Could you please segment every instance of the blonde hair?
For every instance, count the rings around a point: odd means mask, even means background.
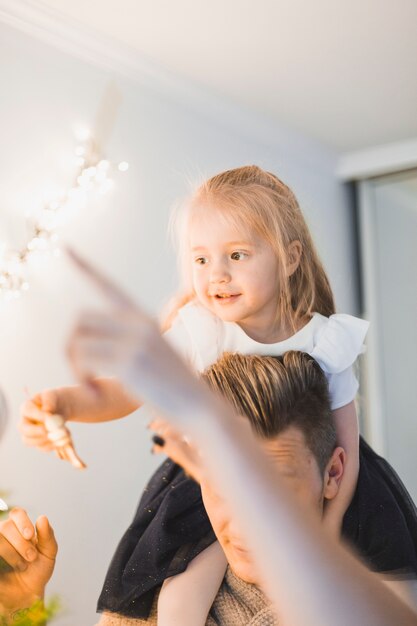
[[[211,389],[228,400],[240,415],[245,416],[250,422],[253,429],[262,439],[271,440],[278,436],[290,427],[296,427],[303,433],[306,443],[316,460],[319,467],[323,472],[336,446],[336,430],[332,415],[328,384],[324,373],[316,361],[306,353],[295,351],[288,351],[284,355],[275,357],[270,356],[244,355],[237,353],[223,353],[219,360],[204,371],[201,377]]]
[[[190,220],[197,210],[209,210],[214,207],[222,213],[225,219],[242,228],[249,229],[270,244],[278,259],[278,283],[280,287],[278,303],[277,318],[289,323],[295,329],[300,321],[316,312],[329,316],[335,312],[334,300],[329,281],[317,253],[306,223],[294,194],[289,187],[274,175],[253,165],[222,172],[203,183],[187,203],[176,210],[171,221],[171,229],[176,240],[182,283],[181,292],[171,301],[169,310],[163,323],[164,329],[169,328],[179,308],[195,298],[191,280],[191,265],[185,236]],[[300,261],[296,270],[288,278],[286,271],[288,260],[287,250],[292,241],[299,241],[302,249]]]

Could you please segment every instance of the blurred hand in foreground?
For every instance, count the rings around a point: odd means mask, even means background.
[[[34,525],[24,510],[20,508],[13,508],[7,519],[0,523],[0,606],[3,610],[11,611],[29,607],[36,601],[43,598],[45,587],[52,575],[54,569],[56,556],[58,549],[53,530],[46,516],[39,517]]]

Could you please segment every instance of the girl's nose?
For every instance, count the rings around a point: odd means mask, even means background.
[[[222,262],[218,262],[212,264],[210,276],[210,283],[217,283],[230,282],[231,277],[229,269],[226,263]]]

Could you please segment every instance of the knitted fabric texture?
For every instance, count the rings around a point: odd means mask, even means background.
[[[261,590],[254,585],[245,582],[236,576],[228,566],[226,574],[209,614],[206,626],[279,626],[279,621],[273,612],[267,599]],[[145,619],[129,618],[108,613],[103,614],[97,626],[157,626],[157,600],[155,600],[149,618]]]

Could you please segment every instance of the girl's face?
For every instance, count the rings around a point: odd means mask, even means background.
[[[263,342],[277,341],[278,275],[278,263],[276,255],[269,243],[254,233],[248,233],[249,229],[239,228],[224,218],[219,211],[211,209],[204,213],[201,211],[189,221],[189,239],[193,285],[198,301],[224,321],[238,323],[246,333],[254,339]]]

